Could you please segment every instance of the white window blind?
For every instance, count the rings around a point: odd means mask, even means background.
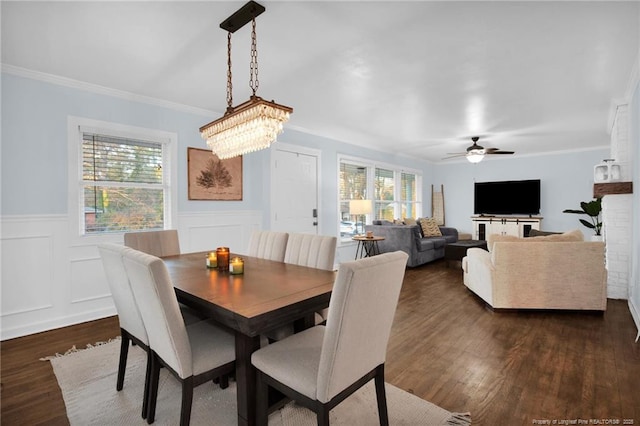
[[[164,229],[166,186],[164,182],[163,163],[163,143],[123,138],[87,132],[82,132],[82,187],[84,214],[84,234],[119,232],[148,229]]]

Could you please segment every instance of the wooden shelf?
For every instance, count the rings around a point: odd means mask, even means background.
[[[630,194],[633,192],[632,187],[632,182],[613,182],[611,183],[596,183],[593,190],[595,198],[605,196],[603,195],[624,194]]]

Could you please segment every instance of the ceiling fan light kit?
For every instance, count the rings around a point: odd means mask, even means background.
[[[477,144],[479,137],[475,136],[471,138],[473,144],[466,149],[466,152],[462,153],[451,153],[451,157],[445,157],[445,159],[464,156],[471,163],[479,163],[484,159],[485,155],[506,154],[510,155],[515,153],[512,151],[504,151],[497,148],[485,148]]]
[[[483,153],[479,153],[471,152],[466,155],[466,159],[471,163],[478,163],[482,161],[484,157],[484,155]]]
[[[259,85],[258,72],[255,18],[265,11],[265,7],[251,0],[219,25],[228,32],[227,41],[227,108],[224,116],[207,124],[199,129],[202,137],[206,140],[209,147],[220,159],[226,159],[267,148],[283,130],[283,126],[288,120],[293,109],[289,107],[265,100],[255,94]],[[253,93],[249,100],[233,108],[231,54],[231,34],[250,22],[252,23],[250,73],[250,86]]]

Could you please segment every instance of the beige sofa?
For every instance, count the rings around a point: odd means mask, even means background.
[[[493,308],[500,309],[551,309],[574,310],[606,310],[606,279],[604,242],[586,242],[581,232],[577,230],[562,234],[529,238],[520,238],[509,236],[491,235],[487,238],[489,252],[478,248],[470,248],[462,262],[464,284]]]

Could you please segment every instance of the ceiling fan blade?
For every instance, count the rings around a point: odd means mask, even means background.
[[[449,156],[442,158],[442,160],[450,159],[452,158],[463,157],[467,155],[466,153],[448,153]]]
[[[488,152],[486,154],[490,155],[497,154],[514,154],[514,151],[509,151],[498,150],[494,151]]]

